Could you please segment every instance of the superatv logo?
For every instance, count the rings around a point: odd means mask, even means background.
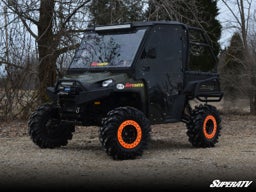
[[[229,188],[233,188],[240,187],[238,188],[246,187],[246,188],[250,186],[253,181],[226,181],[214,180],[210,186],[212,188],[217,187],[219,188],[224,187]]]

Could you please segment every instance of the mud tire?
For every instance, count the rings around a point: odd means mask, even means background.
[[[210,147],[214,147],[216,143],[217,143],[220,136],[220,132],[222,128],[221,125],[221,119],[218,110],[213,106],[205,104],[205,105],[196,106],[194,110],[192,110],[192,111],[189,122],[187,124],[187,134],[189,138],[189,142],[195,147],[204,147],[202,148]]]
[[[150,127],[150,123],[143,113],[135,108],[131,107],[119,107],[109,112],[102,122],[102,127],[100,128],[99,135],[100,141],[107,154],[116,160],[134,159],[138,156],[142,155],[143,151],[147,146],[150,135],[151,128]]]
[[[41,148],[55,148],[67,145],[69,140],[73,139],[72,138],[72,132],[74,132],[75,128],[74,124],[62,123],[60,119],[58,111],[53,105],[49,104],[45,104],[40,107],[30,116],[28,124],[28,131],[31,138],[33,142]]]

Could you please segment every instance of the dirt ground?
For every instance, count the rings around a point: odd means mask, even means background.
[[[217,179],[221,181],[254,181],[245,191],[255,191],[256,187],[256,116],[244,115],[232,115],[222,114],[222,134],[216,147],[204,149],[192,147],[188,140],[186,133],[186,126],[182,123],[177,123],[152,126],[152,139],[147,150],[145,150],[142,156],[134,160],[114,161],[103,150],[98,139],[98,127],[78,127],[71,140],[67,146],[57,149],[41,149],[32,143],[27,134],[27,127],[26,122],[22,122],[0,123],[0,190],[5,189],[9,191],[13,189],[31,189],[35,191],[42,190],[49,191],[52,189],[66,191],[124,191],[131,189],[134,191],[141,191],[147,189],[151,191],[171,191],[171,189],[188,189],[189,191],[195,188],[210,190],[210,184]]]

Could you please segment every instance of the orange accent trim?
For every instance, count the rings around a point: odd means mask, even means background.
[[[121,145],[123,147],[127,149],[132,149],[138,146],[142,139],[142,131],[140,126],[136,121],[132,120],[127,120],[125,121],[120,125],[118,129],[117,136],[118,141]],[[127,126],[132,126],[136,129],[137,133],[137,136],[134,142],[130,143],[125,142],[123,139],[122,135],[123,129]]]
[[[216,118],[212,115],[208,115],[205,119],[203,125],[203,131],[204,135],[207,139],[211,139],[216,135],[217,129],[217,123]],[[207,125],[208,121],[212,121],[213,125],[213,129],[211,133],[208,133],[207,129]]]

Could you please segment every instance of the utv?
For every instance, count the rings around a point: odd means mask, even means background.
[[[206,102],[217,102],[221,101],[223,94],[220,88],[219,77],[216,66],[217,60],[214,54],[208,37],[202,30],[176,22],[137,22],[135,23],[123,24],[108,26],[99,26],[92,29],[88,29],[84,36],[79,48],[78,48],[65,76],[56,83],[55,87],[47,88],[48,96],[53,101],[40,107],[29,117],[29,134],[34,143],[43,148],[53,148],[66,145],[71,138],[76,125],[89,126],[100,126],[99,137],[101,143],[107,154],[115,159],[133,159],[142,154],[148,142],[151,130],[150,125],[177,122],[181,121],[186,123],[189,142],[196,147],[214,147],[220,135],[221,125],[221,120],[218,110]],[[198,100],[200,104],[193,108],[190,104],[192,100]]]

